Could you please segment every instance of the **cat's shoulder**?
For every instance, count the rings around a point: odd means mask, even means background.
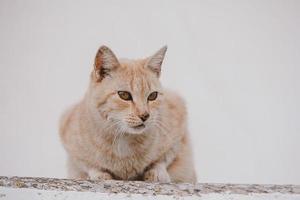
[[[78,103],[71,106],[63,112],[59,119],[59,132],[61,136],[65,134],[70,126],[72,121],[74,121],[78,116],[78,112],[81,106],[81,103]]]
[[[177,115],[181,115],[183,117],[187,116],[186,115],[186,105],[185,101],[182,96],[175,92],[170,90],[164,90],[164,94],[165,102],[167,107],[170,112]]]

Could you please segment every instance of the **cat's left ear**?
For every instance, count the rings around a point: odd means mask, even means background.
[[[159,77],[161,72],[161,66],[163,62],[165,55],[165,54],[167,50],[167,46],[162,47],[160,50],[159,50],[152,56],[149,58],[148,59],[147,64],[146,62],[146,67],[147,67],[152,71]]]

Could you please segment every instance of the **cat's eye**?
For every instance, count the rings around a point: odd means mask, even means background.
[[[121,99],[128,101],[132,100],[132,97],[130,93],[126,91],[118,91],[118,94]]]
[[[157,97],[158,96],[158,92],[152,92],[148,97],[148,101],[154,101]]]

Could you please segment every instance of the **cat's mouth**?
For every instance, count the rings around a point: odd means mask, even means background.
[[[146,129],[146,125],[143,123],[140,124],[135,126],[129,126],[129,128],[128,133],[135,134],[140,134],[144,133],[145,129]]]
[[[139,130],[145,128],[145,126],[142,122],[142,124],[135,126],[131,127],[134,129]]]

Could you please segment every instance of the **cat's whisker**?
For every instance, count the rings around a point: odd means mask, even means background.
[[[115,144],[116,139],[118,136],[118,134],[116,132],[114,135],[114,139],[112,143],[112,146],[116,145]]]
[[[160,133],[163,135],[167,135],[167,131],[163,128],[165,127],[163,127],[158,124],[155,126],[160,130],[159,134]]]
[[[156,122],[159,123],[167,129],[168,132],[169,130],[169,129],[167,125],[162,122],[162,115],[160,114],[159,113],[156,119]]]
[[[102,129],[105,131],[109,131],[110,129],[118,124],[118,121],[110,123],[106,123],[109,125],[107,125]]]
[[[119,120],[118,123],[115,124],[120,126],[117,126],[115,132],[112,133],[115,135],[112,145],[113,146],[114,146],[116,141],[119,139],[122,133],[122,128],[121,123]]]
[[[159,126],[165,130],[165,131],[169,131],[169,130],[168,126],[163,123],[160,119],[159,117],[156,117],[152,119],[148,122],[151,123],[155,126]]]

